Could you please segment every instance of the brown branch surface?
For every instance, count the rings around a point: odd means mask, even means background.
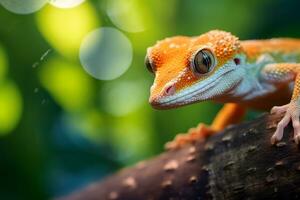
[[[65,200],[162,200],[167,200],[230,199],[298,199],[300,195],[300,161],[299,150],[292,139],[293,135],[291,125],[286,129],[283,141],[274,146],[270,146],[270,138],[276,127],[280,116],[271,116],[265,115],[255,120],[227,128],[224,132],[209,138],[203,142],[200,141],[194,144],[188,145],[181,149],[165,152],[158,156],[150,160],[141,162],[135,166],[125,169],[103,181],[94,183],[87,187],[68,196],[60,199]]]

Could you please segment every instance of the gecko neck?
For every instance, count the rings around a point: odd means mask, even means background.
[[[273,84],[270,84],[261,80],[260,75],[262,68],[267,64],[273,62],[269,58],[265,57],[259,59],[252,62],[246,62],[238,68],[238,73],[241,77],[239,82],[232,89],[228,91],[220,97],[214,100],[218,102],[226,103],[227,102],[237,102],[246,104],[253,100],[266,95],[270,94],[276,90]]]

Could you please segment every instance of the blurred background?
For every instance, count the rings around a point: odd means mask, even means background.
[[[64,195],[115,172],[122,167],[129,166],[141,160],[149,158],[162,152],[164,143],[172,139],[176,133],[185,132],[188,128],[196,126],[198,122],[210,123],[221,106],[210,101],[173,110],[156,111],[148,103],[149,90],[154,77],[143,67],[146,48],[153,45],[157,40],[176,35],[198,35],[212,29],[221,29],[229,31],[243,39],[279,37],[300,37],[300,0],[254,0],[250,1],[230,0],[64,0],[0,0],[0,187],[0,199],[48,199]],[[248,120],[257,114],[253,112],[247,115]]]

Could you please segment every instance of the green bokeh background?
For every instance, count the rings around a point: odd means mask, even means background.
[[[210,101],[173,110],[157,111],[150,107],[147,100],[153,77],[146,69],[143,64],[146,48],[154,44],[157,40],[176,35],[198,35],[212,29],[221,29],[229,31],[243,39],[279,37],[300,37],[300,0],[254,0],[250,1],[230,0],[131,0],[133,7],[132,13],[126,10],[129,0],[117,0],[120,11],[121,26],[107,15],[107,6],[111,0],[87,0],[82,5],[69,9],[61,9],[48,5],[33,14],[21,15],[8,11],[0,5],[0,178],[0,199],[47,199],[67,194],[94,181],[99,180],[121,168],[158,154],[163,151],[164,142],[172,139],[176,133],[183,132],[201,122],[210,123],[221,106]],[[133,61],[127,72],[115,80],[103,81],[94,79],[84,71],[79,61],[78,48],[83,38],[91,31],[102,26],[116,28],[128,37],[133,46]],[[131,33],[128,29],[141,26],[147,29],[143,31]]]

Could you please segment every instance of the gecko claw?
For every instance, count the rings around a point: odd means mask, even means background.
[[[270,138],[270,142],[272,145],[276,144],[277,140],[275,135],[272,135],[271,140]]]
[[[294,139],[295,142],[298,146],[300,143],[300,134],[299,134],[295,136]]]
[[[284,127],[287,125],[285,120],[284,122],[282,121],[278,123],[277,128],[275,132],[271,138],[271,144],[274,145],[279,142],[282,138],[283,137]]]

